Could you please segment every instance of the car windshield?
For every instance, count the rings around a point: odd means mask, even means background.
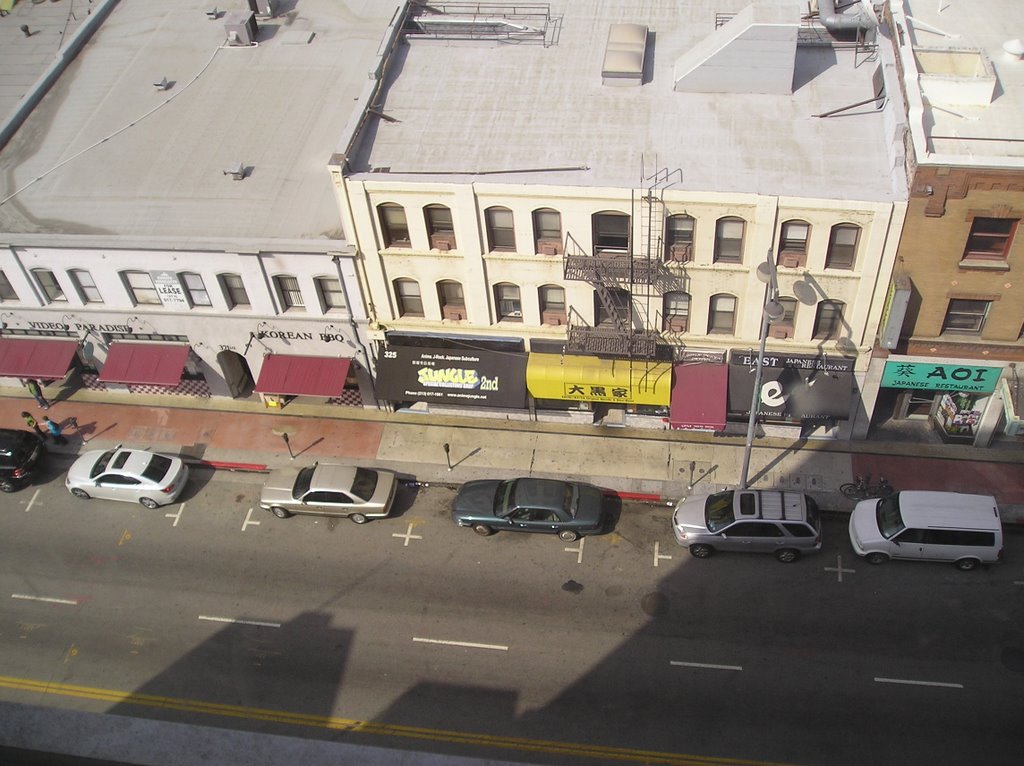
[[[293,488],[292,495],[294,499],[298,499],[302,497],[308,492],[311,485],[312,478],[316,465],[301,469],[298,474]]]
[[[172,460],[166,456],[160,455],[153,455],[149,463],[142,473],[143,477],[155,483],[160,483],[167,475],[172,464]]]
[[[899,509],[898,493],[886,498],[880,499],[876,507],[876,515],[879,530],[885,539],[890,539],[906,528]]]
[[[354,495],[365,501],[369,501],[373,496],[377,486],[378,480],[378,475],[376,471],[363,468],[357,468],[356,473],[351,490]]]
[[[706,502],[705,510],[706,524],[709,531],[716,532],[724,528],[735,521],[733,506],[734,492],[728,491],[711,495]]]
[[[90,478],[95,478],[105,471],[109,463],[115,452],[115,450],[110,450],[102,454],[96,462],[90,471]]]

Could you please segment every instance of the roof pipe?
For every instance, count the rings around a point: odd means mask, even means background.
[[[862,30],[867,31],[875,28],[877,23],[872,13],[867,10],[861,2],[856,3],[856,8],[847,13],[837,12],[835,0],[818,0],[819,22],[831,32],[855,30]]]

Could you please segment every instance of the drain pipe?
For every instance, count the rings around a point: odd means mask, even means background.
[[[856,9],[848,13],[837,13],[835,0],[818,0],[818,13],[820,23],[831,32],[857,30],[869,31],[877,26],[877,22],[872,13],[867,10],[862,2],[855,3]]]

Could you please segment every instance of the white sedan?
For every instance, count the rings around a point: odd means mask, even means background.
[[[65,484],[71,494],[82,499],[98,498],[139,503],[150,509],[175,502],[188,480],[188,468],[180,458],[142,450],[126,449],[119,445],[113,449],[86,452],[74,462],[68,472]]]

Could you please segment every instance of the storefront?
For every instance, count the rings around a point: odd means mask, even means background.
[[[1002,368],[966,362],[915,361],[904,359],[885,361],[880,387],[891,390],[896,396],[893,416],[897,419],[928,420],[942,439],[952,443],[976,443],[978,431],[999,380]]]
[[[265,355],[254,388],[267,407],[283,407],[295,397],[308,397],[330,401],[342,399],[349,377],[351,359],[343,357],[329,357],[270,353]]]
[[[725,351],[704,351],[687,349],[683,351],[681,360],[673,366],[673,379],[669,423],[672,429],[698,430],[720,432],[725,429],[727,420],[728,370]]]
[[[758,401],[757,417],[763,421],[804,426],[833,425],[850,417],[854,386],[854,360],[845,357],[809,355],[786,355],[774,353],[764,356]],[[758,355],[752,351],[733,351],[730,355],[728,391],[728,415],[731,420],[748,421],[754,396],[754,386]]]

